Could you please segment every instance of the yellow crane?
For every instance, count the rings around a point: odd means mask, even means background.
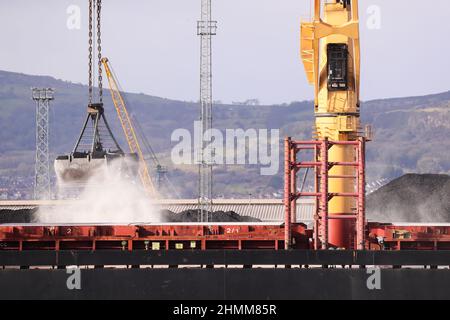
[[[148,195],[153,198],[158,197],[158,193],[152,180],[150,174],[150,172],[140,145],[130,116],[127,109],[123,98],[120,92],[119,85],[110,65],[108,58],[103,57],[101,61],[103,65],[109,83],[112,99],[128,144],[131,152],[137,154],[139,161],[139,175],[144,188]]]
[[[315,92],[315,132],[317,139],[341,142],[358,140],[361,135],[360,112],[360,44],[359,31],[358,0],[314,0],[314,14],[312,21],[301,23],[301,54],[308,82],[314,86]],[[329,193],[352,193],[355,189],[355,182],[347,177],[355,175],[355,168],[337,165],[330,169],[329,174],[338,178],[329,180]],[[337,247],[346,247],[349,231],[349,222],[343,219],[335,219],[330,222],[330,243]],[[330,216],[345,215],[351,215],[355,207],[355,200],[341,196],[331,198],[328,204]],[[355,158],[355,152],[352,146],[336,145],[329,150],[329,161],[338,163],[352,162]]]

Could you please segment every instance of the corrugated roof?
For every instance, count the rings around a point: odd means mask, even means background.
[[[216,211],[233,211],[244,216],[250,216],[265,221],[284,221],[284,207],[282,203],[270,204],[262,204],[252,203],[242,204],[244,203],[236,204],[231,203],[229,204],[215,204],[213,208]],[[305,203],[299,203],[297,206],[297,221],[301,222],[313,220],[315,209],[314,203],[309,202]],[[198,205],[194,204],[170,204],[168,205],[159,205],[158,207],[177,213],[188,210],[193,210],[198,208]]]

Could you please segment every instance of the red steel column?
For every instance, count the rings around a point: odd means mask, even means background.
[[[360,138],[358,146],[358,175],[358,208],[357,231],[357,250],[365,250],[365,219],[366,221],[365,212],[365,196],[366,192],[365,165],[365,138]]]
[[[297,192],[297,176],[298,170],[295,166],[295,165],[297,161],[297,149],[296,145],[291,143],[290,154],[291,171],[290,174],[290,190],[292,194],[296,194]],[[293,195],[291,199],[291,223],[296,223],[297,221],[297,197]]]
[[[321,215],[320,214],[321,210],[319,198],[315,196],[314,201],[315,199],[315,204],[314,227],[314,248],[315,250],[319,250],[320,240],[319,236],[320,230],[319,231],[320,225],[320,219]],[[319,193],[319,176],[320,172],[319,168],[316,166],[314,168],[314,191],[316,194]],[[319,151],[317,146],[315,146],[314,149],[314,160],[315,162],[319,162],[319,157],[320,151]]]
[[[285,248],[287,251],[290,247],[291,231],[291,193],[292,195],[291,188],[291,164],[290,160],[291,148],[292,147],[291,142],[291,137],[286,137],[285,140],[285,151],[284,155],[285,163],[285,171],[284,184],[285,182],[284,191],[285,218],[285,228],[284,232],[285,236]]]
[[[321,184],[320,189],[321,196],[320,197],[321,207],[321,211],[322,247],[324,250],[328,249],[328,166],[329,168],[328,161],[328,150],[329,148],[328,139],[324,139],[321,146],[321,151],[320,184]]]

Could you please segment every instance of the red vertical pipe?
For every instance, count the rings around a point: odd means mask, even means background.
[[[284,180],[285,184],[284,191],[285,218],[284,232],[285,236],[285,248],[287,251],[290,247],[291,229],[291,192],[291,166],[290,159],[291,141],[291,137],[287,137],[285,140],[285,151],[284,155],[285,159],[285,176]]]
[[[321,146],[321,165],[320,169],[321,179],[321,191],[320,189],[321,197],[321,210],[322,240],[322,249],[328,249],[328,150],[329,148],[328,143],[328,139],[324,139]]]
[[[291,193],[296,194],[297,192],[297,176],[298,170],[295,166],[297,159],[297,152],[296,145],[292,144],[292,142],[291,141],[290,156],[291,169],[290,176],[290,182],[291,184],[290,189]],[[291,200],[291,223],[296,223],[297,221],[297,197],[292,195]]]
[[[360,151],[360,143],[358,138],[357,144],[354,147],[353,152],[355,156],[354,161],[358,164],[355,168],[355,176],[354,180],[355,192],[357,195],[355,205],[355,213],[356,219],[349,223],[351,235],[353,234],[354,236],[349,238],[350,242],[349,243],[349,249],[359,250],[359,246],[361,239],[360,240],[361,235],[360,230],[360,217],[361,209],[360,205],[361,201],[360,196],[360,187],[361,183],[360,174],[361,159],[359,149]]]
[[[359,138],[358,151],[358,208],[357,231],[357,250],[364,250],[365,248],[365,196],[366,192],[365,165],[365,138]]]
[[[320,224],[319,222],[321,209],[320,206],[320,202],[318,197],[314,197],[315,202],[315,206],[314,225],[314,248],[315,250],[319,250],[319,232]],[[314,191],[316,194],[319,193],[319,171],[316,165],[314,168]],[[319,162],[319,151],[317,146],[315,146],[314,149],[314,158],[315,162]]]

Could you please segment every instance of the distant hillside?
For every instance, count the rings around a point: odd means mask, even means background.
[[[374,125],[376,139],[368,146],[368,165],[369,179],[394,178],[409,172],[450,174],[450,166],[450,92],[428,96],[370,101],[362,104],[363,121]],[[83,85],[62,81],[49,77],[36,76],[0,71],[0,154],[0,175],[5,176],[31,176],[33,171],[35,134],[34,129],[35,114],[34,103],[31,99],[30,87],[54,87],[56,91],[51,113],[51,147],[53,155],[70,152],[79,133],[86,110],[87,96],[87,88]],[[172,145],[170,141],[171,134],[177,127],[192,130],[194,121],[198,119],[199,106],[194,103],[170,100],[141,94],[126,94],[128,105],[139,118],[148,139],[164,163],[171,167],[171,175],[176,185],[182,185],[183,196],[195,196],[196,184],[196,170],[194,166],[173,167],[168,159]],[[252,128],[281,129],[281,137],[288,135],[301,139],[307,139],[311,137],[313,114],[312,101],[293,102],[288,105],[256,106],[214,105],[214,126],[219,129]],[[216,194],[230,196],[271,196],[282,187],[282,167],[278,176],[270,177],[260,176],[258,168],[254,166],[230,166],[215,168],[215,186]],[[105,97],[107,116],[119,141],[125,146],[120,127],[108,92]]]

